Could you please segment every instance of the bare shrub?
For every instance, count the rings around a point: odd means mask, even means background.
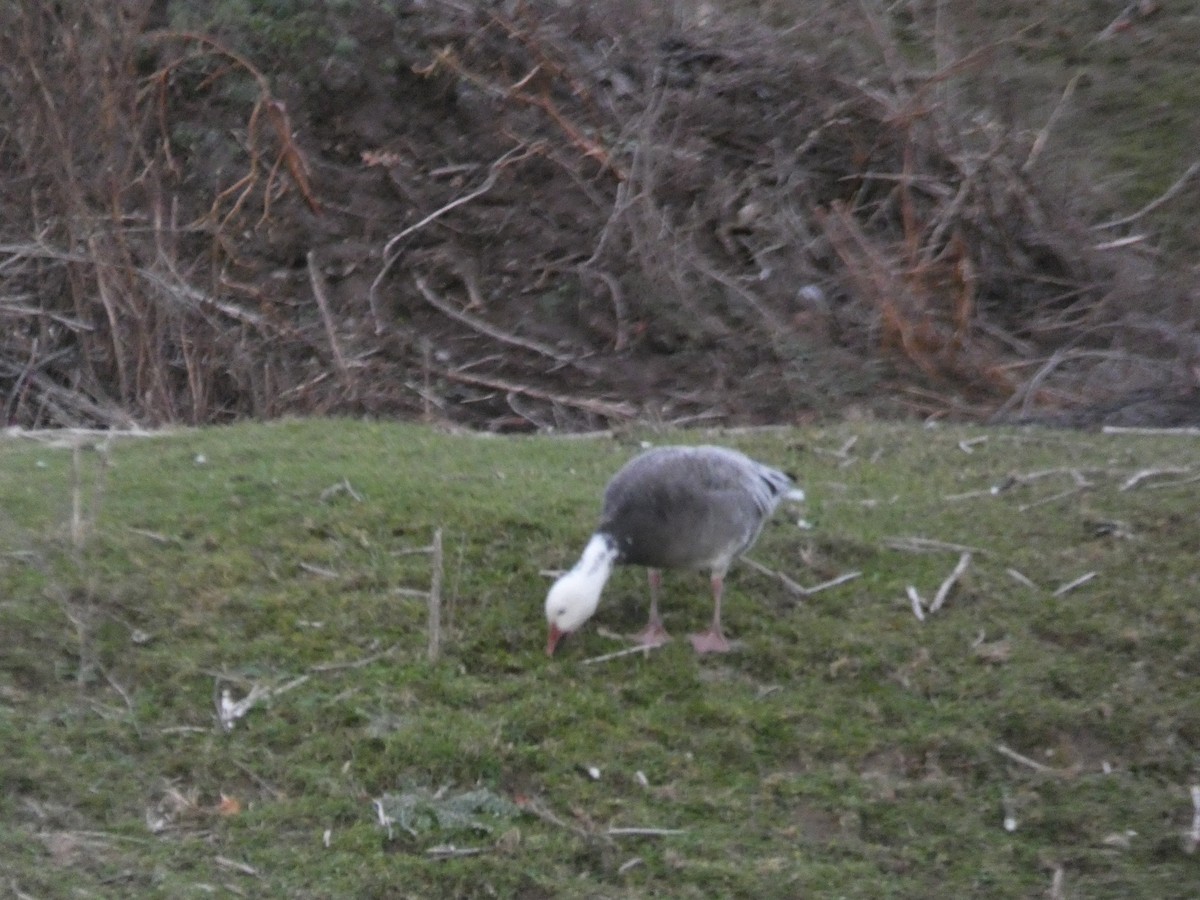
[[[1015,130],[979,98],[992,47],[956,57],[941,32],[905,23],[904,48],[868,7],[817,6],[799,26],[783,30],[714,11],[618,0],[567,8],[552,3],[430,4],[417,15],[363,3],[341,22],[338,40],[313,43],[302,79],[285,68],[262,71],[223,34],[148,30],[149,3],[77,3],[69,22],[44,4],[20,0],[2,16],[0,110],[14,125],[3,135],[0,232],[1,315],[13,325],[0,340],[0,378],[9,423],[203,422],[297,411],[437,416],[490,428],[590,428],[637,416],[676,421],[789,421],[854,404],[890,413],[1009,417],[1116,401],[1128,392],[1190,384],[1195,296],[1168,291],[1157,265],[1088,230],[1064,195],[1079,185],[1038,183],[1032,162],[1053,134]]]
[[[0,108],[11,127],[6,132],[0,253],[5,293],[0,313],[13,323],[0,346],[0,381],[7,389],[5,421],[37,424],[203,422],[274,410],[270,341],[286,332],[261,312],[237,305],[221,280],[232,228],[252,207],[265,218],[283,176],[305,189],[303,161],[291,141],[286,113],[252,65],[203,36],[168,36],[186,48],[157,68],[159,54],[144,30],[150,3],[112,4],[91,0],[62,7],[23,0],[3,12],[0,52],[10,63],[0,89]],[[225,77],[234,69],[252,77],[259,93],[249,112],[246,140],[232,158],[239,175],[197,203],[184,191],[189,177],[172,146],[180,80]],[[248,341],[268,352],[254,359],[238,352]]]

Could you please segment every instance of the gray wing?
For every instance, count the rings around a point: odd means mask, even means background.
[[[617,540],[622,562],[668,568],[712,568],[724,572],[733,558],[750,547],[758,537],[764,523],[790,485],[787,475],[762,465],[737,452],[719,447],[670,447],[646,452],[626,465],[607,486],[600,529]]]

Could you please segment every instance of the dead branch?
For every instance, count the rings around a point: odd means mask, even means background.
[[[988,551],[979,548],[922,537],[910,536],[912,537],[895,537],[886,539],[883,544],[889,549],[901,551],[919,553],[948,551],[952,552],[976,554],[984,554]]]
[[[237,721],[262,702],[298,687],[308,681],[310,676],[305,674],[277,687],[268,687],[260,683],[254,683],[248,693],[240,700],[234,701],[228,687],[220,688],[216,706],[217,718],[222,730],[231,731]]]
[[[650,652],[663,645],[651,645],[640,644],[626,648],[583,660],[582,664],[587,665],[595,664],[635,654],[640,653],[646,657],[650,656]]]
[[[355,660],[344,662],[335,662],[315,664],[308,667],[308,672],[316,674],[334,671],[351,670],[366,667],[380,660],[394,656],[399,649],[399,645],[394,645],[383,651]]]
[[[1166,475],[1188,475],[1192,474],[1192,469],[1181,467],[1165,467],[1163,468],[1151,468],[1140,470],[1123,482],[1119,488],[1121,492],[1132,490],[1144,481]]]
[[[910,585],[906,587],[906,593],[910,601],[911,607],[914,614],[918,621],[923,622],[926,618],[924,610],[924,601],[915,587]]]
[[[969,566],[972,559],[971,553],[963,553],[954,569],[939,587],[929,608],[931,614],[938,611],[944,603],[953,587]]]
[[[635,416],[636,410],[631,404],[623,402],[618,403],[597,399],[571,396],[543,390],[532,386],[515,383],[499,377],[476,375],[459,370],[447,369],[434,369],[440,376],[456,381],[524,395],[540,400],[568,407],[572,407],[610,419],[629,420]]]
[[[840,585],[847,582],[861,577],[863,573],[859,571],[851,571],[838,576],[834,578],[805,589],[810,596],[820,592]]]
[[[1048,140],[1050,132],[1061,116],[1074,92],[1083,73],[1078,71],[1069,81],[1061,97],[1042,128],[1038,133],[1032,145],[1029,153],[1021,168],[1021,172],[1027,172],[1033,167],[1044,148]]]
[[[444,859],[468,857],[479,855],[485,852],[485,848],[458,847],[453,844],[434,845],[425,851],[426,855],[435,859]]]
[[[430,213],[420,220],[390,238],[382,250],[383,264],[371,284],[368,294],[370,308],[374,319],[376,336],[383,334],[385,329],[378,298],[379,288],[400,256],[396,251],[397,245],[406,238],[456,208],[470,202],[487,193],[496,185],[501,171],[509,165],[524,159],[536,151],[532,149],[518,146],[509,150],[491,163],[485,180],[476,189],[455,199]]]
[[[1052,592],[1052,596],[1057,597],[1062,596],[1071,591],[1089,582],[1097,576],[1095,571],[1087,573],[1060,586]]]
[[[428,599],[429,632],[427,658],[430,663],[436,662],[440,656],[441,644],[442,597],[441,593],[444,573],[442,531],[440,527],[435,530],[431,547],[431,560],[432,576]]]
[[[447,316],[488,337],[501,343],[527,350],[549,358],[560,364],[571,364],[575,362],[574,357],[560,353],[550,347],[535,340],[514,335],[489,324],[462,310],[456,308],[433,291],[421,276],[414,274],[414,283],[421,294],[430,305]]]
[[[613,843],[609,836],[593,829],[588,829],[566,822],[537,800],[531,798],[517,804],[520,809],[554,826],[571,832],[586,841],[590,841],[597,838],[610,845]]]
[[[685,829],[661,828],[650,827],[610,827],[603,832],[609,836],[616,837],[633,836],[654,837],[683,835],[689,832]]]
[[[1200,845],[1200,785],[1192,785],[1189,790],[1193,807],[1193,817],[1190,831],[1185,834],[1185,850],[1189,853],[1194,853]]]
[[[353,386],[351,376],[345,360],[326,296],[324,278],[317,265],[314,251],[310,248],[305,257],[312,291],[320,312],[338,374],[345,388],[350,391]]]
[[[1030,589],[1037,589],[1037,585],[1030,579],[1018,570],[1011,568],[1006,568],[1006,573],[1017,582]]]
[[[1026,512],[1032,509],[1055,502],[1080,493],[1084,490],[1085,485],[1077,485],[1059,492],[1027,503],[1021,504],[1016,508],[1020,512]]]
[[[1101,434],[1119,434],[1161,436],[1186,436],[1193,437],[1200,436],[1200,427],[1180,427],[1162,428],[1114,426],[1107,425],[1102,427]]]
[[[1028,767],[1039,773],[1059,777],[1072,777],[1076,774],[1075,770],[1054,768],[1041,763],[1015,751],[1004,744],[997,744],[995,748],[1000,754],[1015,762]]]
[[[1062,865],[1054,865],[1051,883],[1049,890],[1049,900],[1064,900],[1065,895],[1064,890],[1065,870]]]
[[[810,587],[805,587],[781,572],[772,569],[748,557],[742,556],[741,560],[746,566],[759,573],[779,581],[792,594],[801,599],[809,597],[817,593],[837,586],[860,577],[862,573],[857,571],[848,572],[826,581]]]
[[[214,857],[214,861],[219,867],[231,870],[245,875],[259,877],[261,874],[258,869],[245,863],[219,855]]]
[[[779,581],[785,588],[796,596],[802,598],[808,597],[811,592],[786,575],[757,562],[747,557],[742,557],[742,562],[753,570]]]

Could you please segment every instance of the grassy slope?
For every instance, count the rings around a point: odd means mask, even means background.
[[[94,453],[83,454],[83,485],[102,487],[83,553],[70,550],[71,453],[20,440],[0,445],[0,732],[0,814],[4,888],[37,896],[204,896],[227,885],[250,896],[669,896],[1024,897],[1042,894],[1061,865],[1067,897],[1193,897],[1200,858],[1183,853],[1181,835],[1192,818],[1187,786],[1200,778],[1200,630],[1195,553],[1200,537],[1194,485],[1119,492],[1122,479],[1145,466],[1195,466],[1195,440],[857,425],[723,439],[796,472],[810,493],[811,533],[780,514],[753,556],[807,584],[856,568],[864,576],[796,605],[776,582],[740,566],[730,579],[727,626],[745,647],[726,658],[698,660],[682,640],[652,655],[587,666],[581,660],[615,647],[596,627],[633,631],[644,614],[641,572],[618,572],[594,625],[546,660],[540,568],[569,565],[588,535],[604,480],[633,449],[611,441],[456,438],[413,427],[342,422],[292,422],[183,433],[115,445],[103,479]],[[549,809],[563,825],[525,812],[489,834],[431,831],[385,838],[371,799],[408,785],[482,787]],[[438,525],[446,535],[446,655],[436,666],[425,663],[424,602],[391,591],[428,583],[427,559],[395,551],[424,544]],[[918,623],[904,595],[911,583],[929,598],[958,555],[887,549],[895,536],[936,538],[981,548],[944,610]],[[214,679],[224,675],[236,695],[309,673],[310,679],[251,712],[228,734],[213,726]],[[667,625],[680,636],[709,615],[704,577],[668,577]],[[1070,475],[1049,476],[996,495],[945,501],[1015,474],[1062,466],[1083,468],[1092,486],[1024,511],[1021,506],[1075,486]],[[607,826],[686,828],[686,835],[603,838]],[[442,843],[487,849],[482,855],[434,862],[424,851]],[[998,754],[999,742],[1065,772],[1041,773]],[[357,668],[312,671],[310,666],[361,659],[394,647],[392,655]],[[985,662],[971,645],[1007,641],[1007,660]],[[1093,581],[1056,599],[1050,589],[1092,570]],[[1011,835],[1000,826],[1006,798],[1020,823]],[[345,477],[361,496],[321,494]],[[239,814],[217,814],[222,794],[242,804]],[[1030,590],[1005,573],[1011,566],[1043,587]],[[159,834],[146,827],[148,812],[169,823]],[[966,454],[958,440],[987,435]]]

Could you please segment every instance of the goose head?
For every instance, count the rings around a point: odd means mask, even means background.
[[[596,577],[597,573],[589,572],[578,567],[561,576],[551,588],[546,598],[545,609],[548,625],[547,655],[552,655],[562,637],[579,629],[596,611],[605,579]]]

